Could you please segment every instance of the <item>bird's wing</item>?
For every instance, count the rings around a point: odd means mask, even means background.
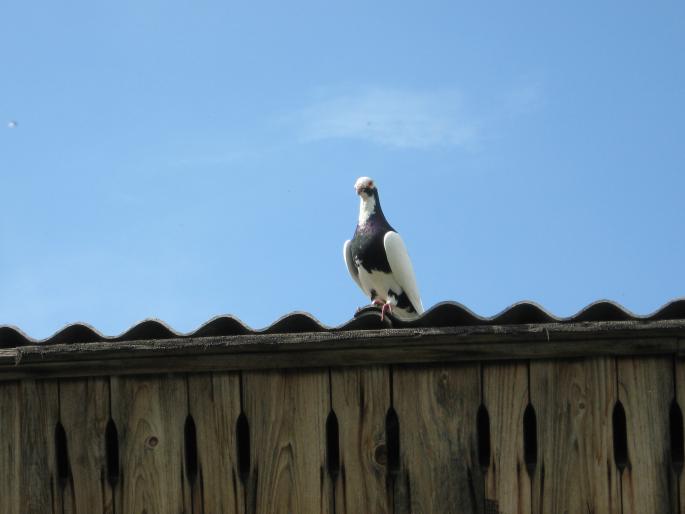
[[[420,297],[412,264],[405,246],[399,234],[393,231],[388,231],[384,237],[384,247],[389,264],[394,277],[397,282],[407,295],[411,303],[419,315],[424,312]]]
[[[364,291],[360,281],[358,271],[353,259],[351,252],[351,241],[347,240],[344,244],[343,251],[343,255],[349,272],[352,277],[359,287]]]

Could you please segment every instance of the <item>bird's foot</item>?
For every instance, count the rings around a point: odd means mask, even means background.
[[[381,312],[381,321],[384,321],[384,319],[386,312],[391,315],[392,311],[392,305],[388,302],[387,302],[382,305]]]
[[[372,304],[376,306],[381,307],[386,303],[379,299],[374,299],[372,302]]]

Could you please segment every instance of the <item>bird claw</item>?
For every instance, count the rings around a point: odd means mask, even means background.
[[[381,321],[384,321],[384,319],[386,312],[390,314],[392,313],[392,307],[390,303],[384,303],[381,309]]]

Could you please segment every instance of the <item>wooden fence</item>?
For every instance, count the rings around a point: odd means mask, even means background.
[[[647,323],[628,322],[425,329],[411,329],[244,336],[17,347],[0,350],[0,513],[160,514],[283,513],[348,513],[657,514],[682,512],[683,420],[680,407],[685,401],[685,362],[682,349],[685,320]]]

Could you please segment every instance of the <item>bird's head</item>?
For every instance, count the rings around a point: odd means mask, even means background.
[[[375,183],[371,178],[367,177],[359,177],[355,183],[355,189],[358,195],[365,199],[373,196],[376,189]]]

